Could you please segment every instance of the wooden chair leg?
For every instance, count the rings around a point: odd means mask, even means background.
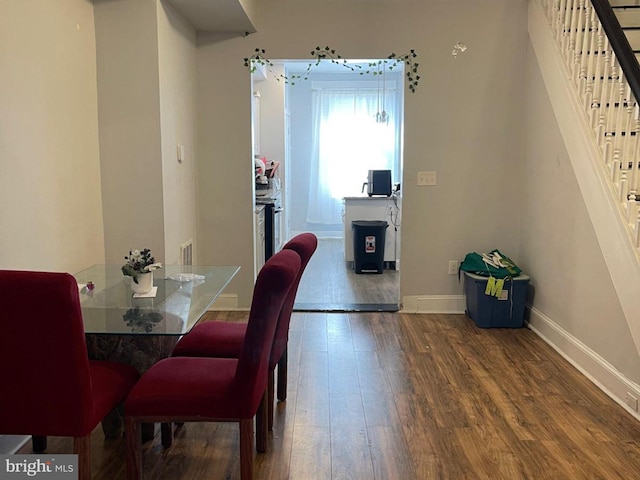
[[[126,456],[126,464],[127,480],[142,480],[142,441],[140,424],[131,418],[127,417],[125,419],[125,432],[127,449]]]
[[[171,447],[172,443],[173,435],[173,423],[161,423],[161,441],[163,448],[167,448]]]
[[[274,411],[274,371],[270,370],[268,375],[267,390],[267,403],[268,409],[267,413],[268,431],[273,431]]]
[[[265,391],[262,397],[261,402],[256,414],[256,450],[261,453],[267,452],[268,438],[268,425],[267,412],[268,408],[267,391]]]
[[[244,419],[240,421],[240,454],[241,476],[241,480],[253,480],[253,419]],[[128,478],[128,480],[132,480],[134,479]]]
[[[287,360],[288,354],[287,350],[288,346],[286,346],[282,356],[278,363],[277,370],[278,374],[277,379],[277,398],[281,401],[285,401],[287,396],[287,365],[288,361]]]
[[[74,453],[78,455],[78,480],[91,480],[91,455],[90,434],[80,437],[74,437]]]
[[[43,453],[46,451],[47,447],[47,437],[45,436],[32,436],[32,449],[34,453]]]

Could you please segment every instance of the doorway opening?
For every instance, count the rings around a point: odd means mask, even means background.
[[[369,70],[377,62],[374,75],[363,75],[360,70],[323,59],[304,79],[284,82],[267,73],[257,81],[254,73],[253,93],[259,92],[260,103],[259,114],[259,156],[268,165],[270,160],[279,163],[279,180],[282,190],[284,240],[306,231],[316,234],[319,241],[318,250],[310,262],[299,287],[295,309],[311,311],[397,311],[400,303],[399,285],[403,110],[404,104],[404,74],[402,64],[391,67],[383,60],[345,61],[350,65],[363,65]],[[358,246],[353,245],[351,220],[371,220],[386,221],[388,225],[384,241],[384,270],[380,273],[355,273],[354,266]],[[394,186],[393,196],[367,196],[368,170],[390,170]],[[308,69],[309,61],[283,61],[274,61],[273,72],[290,80]]]

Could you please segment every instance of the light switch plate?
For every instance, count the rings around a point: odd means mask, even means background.
[[[422,171],[417,173],[417,186],[432,186],[437,185],[437,175],[435,171]]]

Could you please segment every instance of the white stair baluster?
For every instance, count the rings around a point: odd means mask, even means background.
[[[634,192],[640,192],[640,187],[639,182],[640,178],[639,171],[640,138],[640,129],[639,108],[637,102],[636,102],[633,108],[633,130],[635,134],[632,143],[633,147],[629,157],[632,164],[631,169],[631,190]]]
[[[605,128],[606,124],[607,95],[608,91],[607,88],[611,65],[610,63],[611,57],[608,47],[608,38],[603,34],[601,25],[598,21],[598,36],[599,52],[595,77],[597,81],[595,90],[596,94],[596,102],[597,110],[594,127],[596,130],[596,139],[601,148],[604,143]]]
[[[580,82],[582,70],[582,63],[581,58],[585,55],[584,48],[583,49],[585,23],[586,21],[584,4],[585,0],[579,0],[578,5],[578,9],[576,13],[576,26],[575,24],[576,31],[575,35],[573,56],[572,73],[572,77],[580,95],[582,95],[582,92],[580,88]]]
[[[627,173],[625,170],[621,170],[620,175],[620,179],[617,190],[618,196],[618,201],[622,204],[625,209],[628,204],[628,200],[627,196],[629,189],[628,190]]]
[[[577,7],[579,0],[569,0],[569,6],[570,10],[567,14],[566,29],[565,28],[566,38],[566,43],[564,47],[564,53],[567,64],[571,69],[571,62],[573,59],[573,52],[575,49],[575,38],[577,18]]]
[[[594,95],[596,90],[597,78],[595,71],[600,55],[599,56],[597,24],[594,20],[595,11],[589,2],[587,5],[588,11],[587,20],[586,24],[589,32],[588,37],[588,44],[585,48],[588,53],[586,56],[585,85],[585,108],[589,114],[590,125],[594,126]]]

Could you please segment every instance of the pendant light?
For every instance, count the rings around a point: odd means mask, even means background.
[[[386,96],[386,61],[378,62],[378,110],[376,114],[376,123],[384,123],[388,124],[389,116],[385,110]],[[380,88],[380,77],[382,74],[382,91]],[[383,66],[381,74],[380,72],[380,68],[381,62]],[[379,109],[382,105],[382,110]]]

